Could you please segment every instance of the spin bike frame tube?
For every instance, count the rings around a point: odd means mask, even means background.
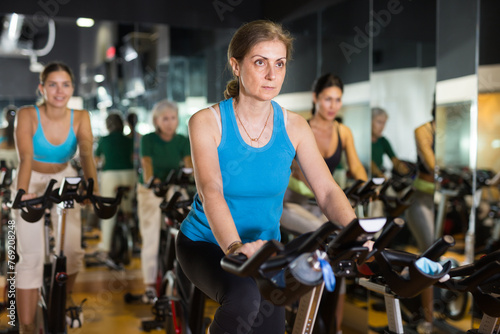
[[[61,221],[58,225],[58,242],[59,254],[54,256],[54,263],[52,275],[53,279],[51,282],[48,310],[48,314],[65,315],[66,304],[65,306],[66,296],[66,284],[68,279],[68,275],[66,271],[66,257],[64,253],[64,240],[65,236],[67,209],[74,209],[74,203],[81,180],[80,178],[65,178],[63,181],[58,193],[60,201],[58,205],[62,211],[60,217]],[[48,327],[50,332],[57,333],[66,333],[66,320],[64,315],[61,319],[53,316],[48,318]]]

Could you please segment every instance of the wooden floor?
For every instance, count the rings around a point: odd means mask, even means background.
[[[128,304],[124,302],[124,297],[126,293],[140,294],[144,291],[139,259],[134,259],[131,265],[126,268],[122,271],[111,270],[103,267],[87,268],[79,274],[74,289],[73,298],[76,303],[86,298],[87,300],[84,305],[84,317],[85,321],[84,326],[80,329],[71,329],[70,333],[79,333],[84,334],[89,333],[114,333],[127,334],[144,333],[141,328],[141,319],[146,318],[153,318],[151,305],[146,305],[139,303]],[[154,330],[149,333],[165,333],[165,331],[158,331]]]

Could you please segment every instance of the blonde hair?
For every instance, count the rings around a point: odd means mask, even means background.
[[[283,28],[282,25],[268,20],[257,20],[243,25],[234,34],[228,48],[227,54],[228,64],[231,58],[235,58],[239,62],[241,62],[250,50],[257,44],[264,41],[280,40],[285,46],[287,51],[287,61],[292,59],[293,45],[293,38],[288,31]],[[239,78],[233,75],[233,79],[228,82],[224,94],[225,99],[238,96],[239,92]]]
[[[156,103],[153,107],[152,112],[153,124],[155,128],[156,132],[158,129],[156,122],[157,118],[167,110],[171,110],[175,111],[178,116],[178,107],[177,102],[166,99],[165,99]]]

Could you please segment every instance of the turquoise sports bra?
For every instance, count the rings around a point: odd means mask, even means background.
[[[38,124],[37,129],[33,137],[33,152],[34,154],[33,159],[40,162],[47,163],[66,163],[73,157],[77,149],[77,139],[73,129],[73,116],[74,112],[72,108],[71,113],[70,129],[65,142],[59,145],[53,145],[45,137],[41,123],[40,112],[37,106],[35,106],[36,112],[37,110]]]

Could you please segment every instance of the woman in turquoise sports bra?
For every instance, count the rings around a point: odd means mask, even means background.
[[[41,196],[50,179],[56,179],[59,183],[65,176],[76,176],[77,172],[68,163],[78,149],[79,156],[85,177],[97,180],[92,148],[93,141],[89,113],[85,110],[70,110],[67,105],[74,91],[74,77],[69,67],[62,63],[55,62],[47,65],[41,73],[38,90],[42,98],[41,104],[21,108],[18,112],[15,132],[17,148],[20,161],[16,180],[13,184],[16,190],[21,189],[27,190],[22,200]],[[33,333],[38,291],[42,284],[43,262],[43,225],[41,221],[34,224],[25,222],[16,209],[17,249],[20,259],[16,266],[17,276],[16,282],[17,294],[16,298],[20,325],[20,333]],[[71,306],[71,291],[85,254],[81,248],[81,230],[80,209],[68,210],[65,238],[65,254],[67,258],[67,270],[69,277],[67,284],[68,295],[67,306]],[[53,222],[57,221],[57,213],[55,210],[52,214]]]

